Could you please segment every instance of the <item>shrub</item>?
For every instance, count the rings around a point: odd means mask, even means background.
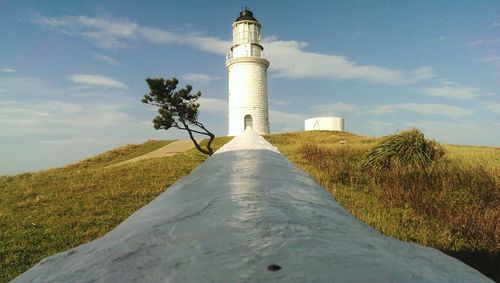
[[[364,168],[389,169],[395,167],[426,167],[435,161],[441,158],[444,154],[444,149],[434,140],[427,140],[422,132],[417,129],[413,128],[390,136],[370,150],[361,160],[360,165]]]

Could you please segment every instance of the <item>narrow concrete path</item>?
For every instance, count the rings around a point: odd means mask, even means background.
[[[154,151],[134,158],[118,163],[111,165],[112,166],[116,166],[129,163],[136,162],[141,160],[159,158],[163,157],[172,156],[186,151],[194,148],[195,147],[193,143],[189,138],[185,140],[178,140],[171,143],[159,149]],[[199,143],[204,139],[197,139],[197,142]]]

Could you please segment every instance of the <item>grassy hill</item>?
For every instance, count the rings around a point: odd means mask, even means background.
[[[428,168],[409,171],[388,170],[383,172],[363,170],[355,165],[364,152],[381,140],[347,133],[317,132],[301,132],[266,136],[293,164],[305,171],[330,192],[336,200],[352,213],[384,234],[403,240],[435,247],[468,263],[494,279],[500,280],[500,274],[496,268],[500,262],[500,150],[491,147],[445,146],[447,152],[444,159]],[[8,281],[45,257],[100,237],[112,229],[132,213],[153,199],[166,188],[198,166],[207,157],[193,150],[174,156],[142,161],[115,166],[109,166],[155,150],[165,145],[170,141],[149,141],[139,145],[127,145],[65,167],[18,175],[0,177],[0,282]],[[224,137],[215,139],[214,148],[218,148],[231,139]]]

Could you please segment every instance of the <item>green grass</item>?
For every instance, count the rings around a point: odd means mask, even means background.
[[[427,167],[432,163],[440,159],[445,153],[443,148],[436,141],[425,139],[424,134],[419,130],[415,128],[397,133],[390,136],[370,149],[361,159],[359,164],[364,168],[387,169],[396,167],[417,168],[422,168]]]
[[[492,147],[483,147],[444,145],[446,152],[442,159],[425,168],[408,170],[388,169],[384,171],[363,169],[357,165],[364,154],[384,139],[337,132],[299,132],[266,136],[291,162],[308,173],[350,212],[384,234],[399,239],[437,248],[466,262],[495,280],[500,281],[499,265],[500,259],[500,150]],[[115,149],[69,166],[32,173],[0,177],[0,282],[7,282],[45,257],[100,237],[112,229],[139,208],[145,205],[177,180],[186,175],[207,158],[194,149],[175,156],[146,160],[115,166],[109,166],[155,150],[165,145],[170,141],[150,141],[139,145],[129,145]],[[214,149],[218,148],[231,138],[216,138]]]
[[[387,139],[383,138],[368,138],[346,133],[333,132],[299,132],[265,137],[282,152],[290,161],[313,177],[319,184],[328,190],[337,201],[351,213],[384,234],[399,239],[437,248],[460,259],[496,280],[500,280],[500,192],[500,150],[492,147],[453,146],[445,145],[445,155],[439,160],[426,167],[375,169],[366,169],[359,165],[368,152]]]
[[[115,227],[132,213],[152,200],[178,179],[188,174],[207,158],[193,149],[175,156],[146,160],[111,167],[107,166],[153,151],[169,143],[171,141],[150,141],[139,145],[127,145],[65,167],[32,173],[26,173],[15,176],[0,176],[0,282],[7,282],[45,257],[95,239],[103,235]],[[217,138],[214,143],[214,148],[218,148],[229,140],[229,138]]]

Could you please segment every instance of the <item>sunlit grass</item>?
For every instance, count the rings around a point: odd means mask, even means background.
[[[444,145],[446,153],[442,159],[425,169],[400,171],[396,170],[381,171],[360,169],[357,165],[364,154],[384,139],[367,137],[341,132],[298,132],[266,136],[291,162],[308,173],[350,212],[384,234],[395,238],[438,248],[461,259],[491,277],[500,280],[498,270],[500,244],[500,150],[490,147]],[[0,177],[0,282],[7,282],[45,257],[95,239],[105,234],[138,209],[148,203],[176,181],[190,172],[207,158],[193,149],[175,156],[146,160],[114,166],[109,166],[155,150],[171,141],[149,141],[139,145],[127,145],[68,166],[32,173]],[[214,144],[215,150],[226,143],[230,138],[217,138]]]
[[[111,167],[106,166],[121,162],[155,150],[169,143],[171,141],[149,141],[143,144],[124,146],[68,166],[34,173],[26,173],[15,176],[0,177],[0,282],[9,281],[45,257],[100,237],[115,227],[135,211],[149,202],[180,178],[188,174],[207,158],[193,149],[175,156],[144,160]],[[225,137],[215,139],[214,148],[218,148],[230,139]]]
[[[490,276],[499,279],[500,249],[500,150],[492,147],[480,147],[445,145],[445,154],[442,159],[426,167],[379,169],[365,169],[359,165],[368,152],[378,144],[387,139],[362,137],[340,132],[299,132],[265,137],[275,146],[294,164],[308,173],[322,186],[327,189],[338,202],[351,213],[384,234],[399,239],[437,248],[464,261]]]

